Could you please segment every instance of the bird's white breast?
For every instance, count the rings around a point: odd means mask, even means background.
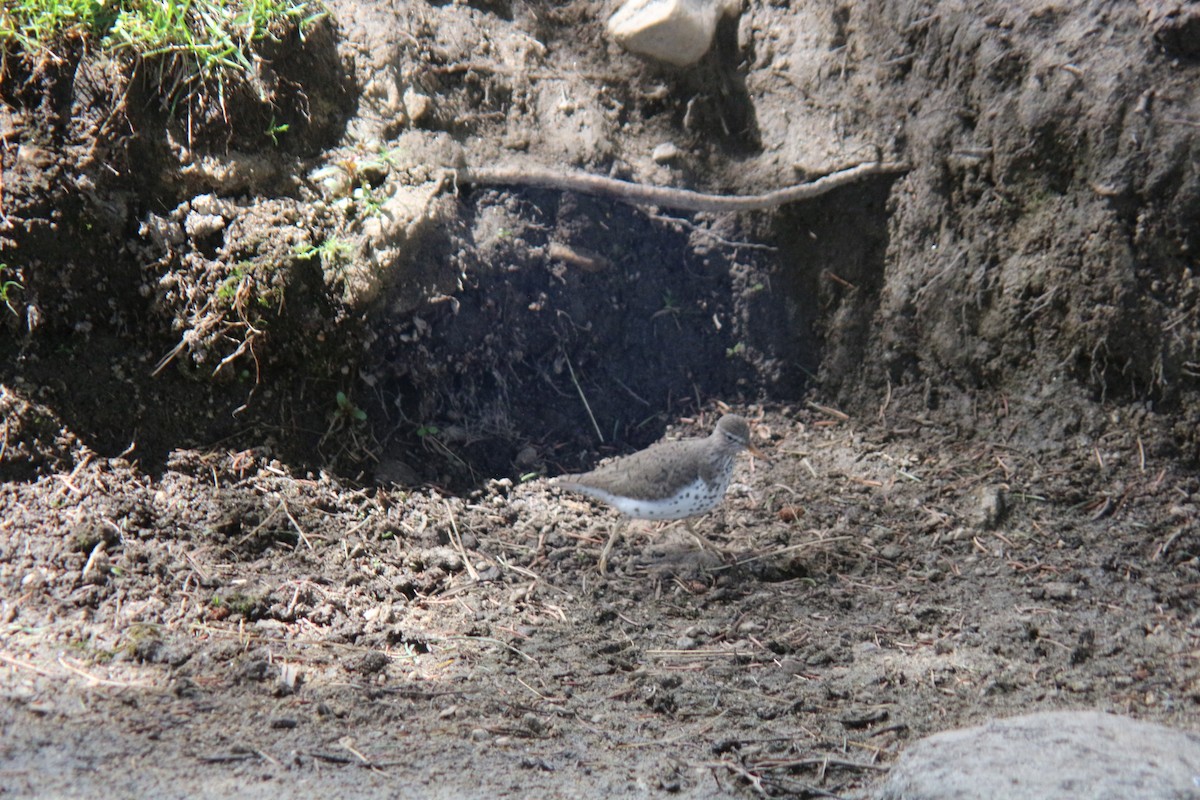
[[[602,493],[593,489],[589,493],[609,504],[621,512],[634,518],[652,520],[667,520],[680,519],[704,513],[717,505],[722,498],[728,483],[728,479],[716,484],[708,484],[701,477],[678,490],[673,496],[663,499],[639,499],[624,497],[614,497],[606,492]]]

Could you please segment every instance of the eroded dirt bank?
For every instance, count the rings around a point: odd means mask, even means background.
[[[4,280],[15,280],[3,318],[0,562],[0,786],[14,796],[278,795],[457,796],[477,792],[548,796],[863,796],[907,741],[933,731],[1035,709],[1096,707],[1197,731],[1200,683],[1197,436],[1200,69],[1170,19],[1127,4],[960,6],[747,3],[699,69],[672,73],[638,61],[603,39],[604,3],[338,4],[320,32],[268,55],[280,101],[262,108],[252,92],[195,131],[130,98],[118,70],[80,60],[4,73]],[[601,577],[595,560],[615,518],[539,479],[661,437],[707,433],[722,401],[748,416],[774,463],[743,461],[724,507],[698,524],[729,556],[700,552],[679,527],[632,538]],[[524,162],[730,194],[755,193],[882,157],[912,169],[769,212],[735,215],[647,210],[554,190],[454,185],[445,168]]]

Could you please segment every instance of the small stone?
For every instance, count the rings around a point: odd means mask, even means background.
[[[184,227],[188,235],[193,239],[202,239],[222,231],[227,223],[222,216],[199,214],[192,211],[185,220]]]
[[[19,144],[17,150],[16,160],[18,164],[30,166],[36,169],[42,170],[46,169],[53,163],[54,159],[53,155],[45,149],[25,144]]]
[[[622,46],[632,52],[679,67],[689,66],[700,60],[709,50],[718,22],[723,14],[740,12],[740,4],[721,0],[627,0],[609,20],[607,27],[610,35]]]
[[[275,692],[277,696],[287,696],[293,694],[298,689],[301,682],[301,675],[299,665],[292,663],[281,663],[279,674],[276,679],[276,688]]]
[[[973,527],[983,530],[992,530],[996,528],[1005,515],[1007,510],[1006,497],[1004,487],[996,485],[982,487],[979,493],[977,505],[971,520]]]
[[[521,726],[530,733],[536,736],[545,736],[549,730],[548,724],[542,719],[531,712],[525,714],[521,719]]]
[[[377,483],[386,484],[394,484],[404,486],[410,486],[420,483],[420,476],[415,469],[406,463],[397,459],[385,458],[376,467],[375,479]]]
[[[403,99],[404,106],[407,115],[414,123],[418,123],[428,116],[432,109],[433,103],[432,99],[428,96],[420,93],[410,87],[404,92]]]
[[[354,670],[364,675],[369,675],[377,673],[385,669],[391,661],[385,653],[378,651],[370,651],[365,654],[362,657],[354,667]]]
[[[223,210],[224,206],[220,199],[216,196],[212,194],[202,194],[194,197],[190,202],[190,213],[209,216],[220,216]]]
[[[1057,600],[1069,600],[1075,598],[1075,589],[1071,584],[1059,581],[1053,581],[1045,584],[1043,587],[1046,599]]]
[[[806,666],[802,661],[794,658],[784,658],[779,663],[779,667],[785,674],[792,675],[799,675],[804,673]]]
[[[682,151],[673,143],[667,142],[656,146],[652,152],[652,159],[659,164],[666,164],[678,158],[682,155]]]

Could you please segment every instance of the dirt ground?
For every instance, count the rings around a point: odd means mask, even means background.
[[[172,116],[139,75],[84,51],[4,66],[0,404],[0,791],[12,797],[539,796],[866,797],[907,743],[934,732],[1035,710],[1088,707],[1200,731],[1200,283],[1200,66],[1187,34],[1200,21],[1166,4],[799,4],[749,0],[696,69],[668,70],[637,59],[605,39],[606,3],[337,1],[320,27],[271,44],[255,86]],[[725,553],[700,550],[682,526],[636,524],[601,576],[598,553],[619,517],[545,480],[665,437],[704,435],[726,408],[747,415],[770,462],[743,456],[724,505],[696,523]],[[525,164],[729,195],[758,194],[875,159],[906,165],[807,202],[742,214],[633,207],[601,196],[470,179],[474,169]]]

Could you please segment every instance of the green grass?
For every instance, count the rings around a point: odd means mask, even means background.
[[[21,54],[37,57],[54,56],[66,42],[81,40],[103,52],[162,64],[162,82],[170,95],[182,89],[214,83],[219,87],[232,75],[253,76],[253,44],[298,26],[301,33],[326,13],[318,0],[0,0],[0,47],[6,57]]]
[[[335,237],[331,237],[319,245],[305,244],[296,246],[294,251],[297,259],[308,261],[315,257],[320,259],[324,266],[331,266],[350,258],[353,252],[350,244],[340,240]]]
[[[10,311],[15,315],[20,316],[20,314],[13,303],[13,292],[23,290],[23,285],[15,280],[6,279],[6,274],[9,270],[8,263],[0,263],[0,302]]]
[[[14,42],[24,49],[32,51],[44,47],[64,35],[92,25],[109,25],[114,14],[101,3],[89,0],[4,0],[0,11],[0,41],[4,42],[7,50],[10,42]]]

